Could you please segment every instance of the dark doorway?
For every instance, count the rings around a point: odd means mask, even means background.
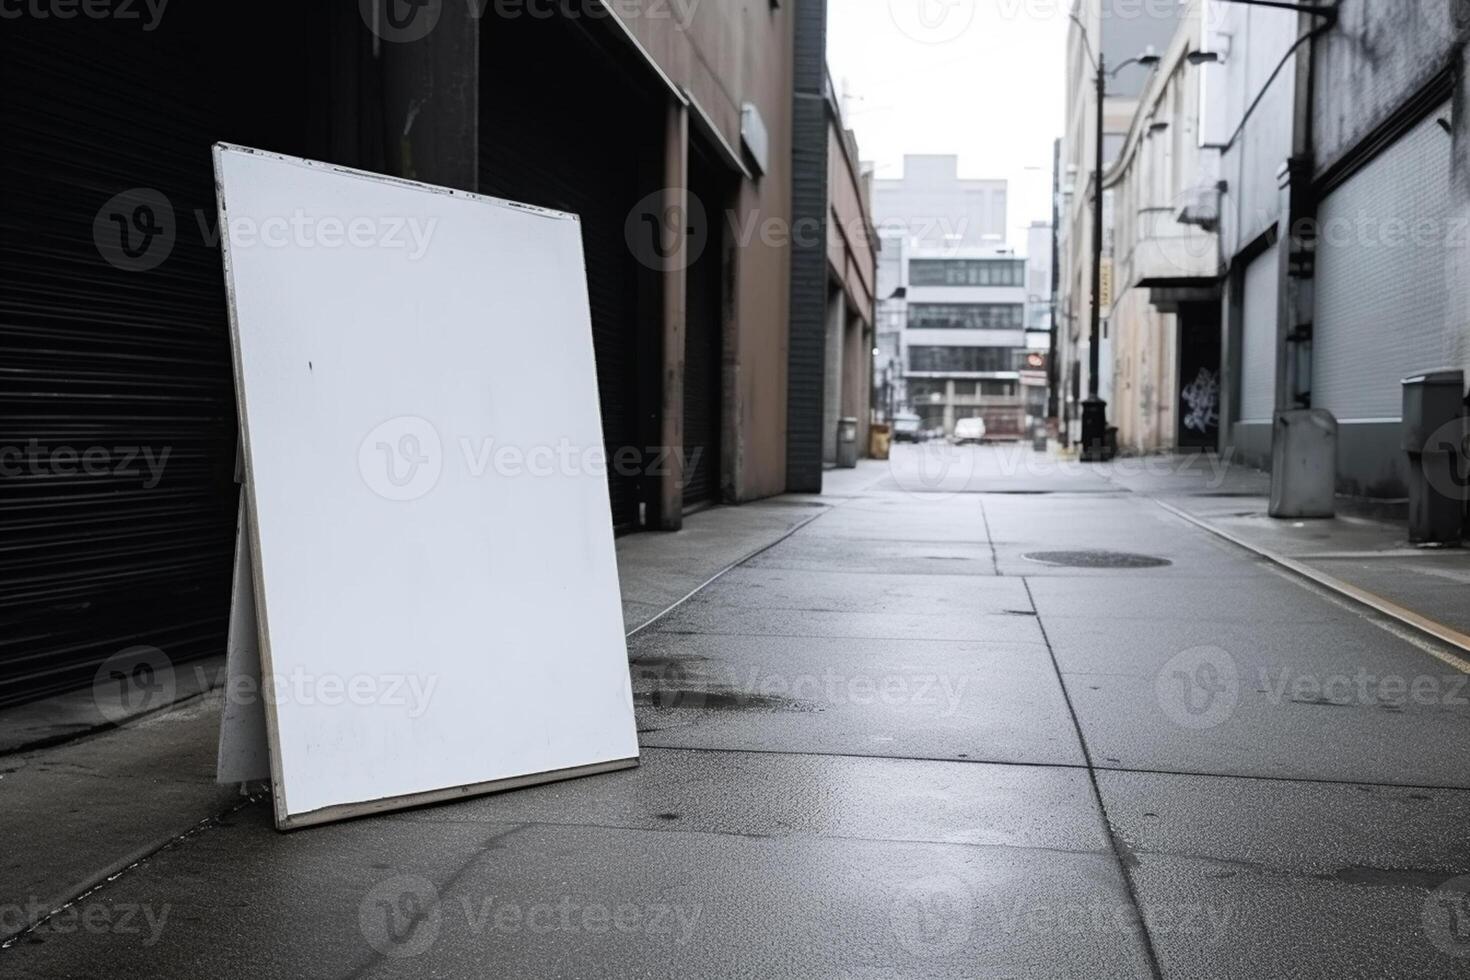
[[[694,143],[690,155],[690,196],[700,203],[690,209],[705,219],[696,233],[704,243],[687,272],[686,335],[683,410],[684,446],[684,507],[720,501],[721,489],[723,339],[726,301],[724,238],[724,213],[730,183],[724,170]]]
[[[1219,444],[1221,396],[1221,322],[1220,307],[1216,302],[1181,303],[1178,314],[1179,346],[1177,407],[1178,413],[1177,444],[1183,450],[1215,450]]]
[[[596,33],[604,25],[564,18],[486,18],[481,26],[479,179],[481,193],[577,214],[582,226],[593,334],[614,523],[620,531],[634,530],[644,522],[641,504],[657,497],[650,489],[656,454],[660,392],[658,348],[660,327],[649,290],[651,271],[638,263],[628,241],[628,221],[639,212],[641,199],[661,185],[661,159],[645,149],[661,146],[662,95],[647,85],[634,65]],[[527,324],[489,324],[494,331],[528,329]]]

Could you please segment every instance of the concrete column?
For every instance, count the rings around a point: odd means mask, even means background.
[[[1243,311],[1244,295],[1244,269],[1232,269],[1225,280],[1222,300],[1221,389],[1220,429],[1217,451],[1223,456],[1235,458],[1234,427],[1240,416],[1244,321]]]
[[[1283,164],[1277,174],[1280,197],[1279,296],[1277,332],[1276,407],[1277,412],[1307,407],[1311,383],[1311,353],[1314,294],[1313,286],[1315,249],[1315,238],[1297,234],[1315,214],[1315,204],[1311,196],[1311,162],[1303,157],[1295,157]]]
[[[840,288],[829,293],[827,313],[824,367],[824,399],[822,444],[824,465],[835,465],[837,454],[837,425],[842,413],[843,389],[843,360],[846,318],[846,296]]]
[[[663,273],[663,346],[661,443],[666,466],[658,478],[659,496],[658,527],[663,530],[676,531],[682,527],[683,491],[684,406],[683,393],[686,340],[688,229],[688,165],[689,119],[687,106],[670,100],[666,120],[662,219],[659,223],[662,255],[674,256]]]
[[[945,435],[953,435],[956,424],[956,386],[953,378],[945,381],[945,400],[943,420]]]
[[[415,8],[406,24],[388,18],[387,5],[394,0],[380,0],[378,28],[374,33],[373,51],[381,66],[385,158],[389,174],[474,192],[478,186],[478,159],[479,19],[471,15],[469,5],[450,3]]]

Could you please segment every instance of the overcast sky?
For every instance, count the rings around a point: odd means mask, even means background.
[[[900,177],[904,153],[957,153],[961,177],[1002,178],[1009,180],[1009,241],[1024,250],[1025,228],[1032,219],[1050,220],[1052,143],[1063,131],[1065,104],[1065,49],[1067,0],[829,0],[829,63],[839,94],[847,93],[848,124],[856,131],[862,160],[875,162],[878,177]]]

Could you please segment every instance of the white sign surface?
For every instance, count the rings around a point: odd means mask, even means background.
[[[638,753],[609,505],[580,224],[570,215],[235,147],[217,146],[215,161],[250,514],[248,523],[277,826],[286,828],[633,765]]]

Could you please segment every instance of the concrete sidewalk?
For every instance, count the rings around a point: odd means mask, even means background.
[[[1216,533],[1316,578],[1320,584],[1373,604],[1422,627],[1428,626],[1449,643],[1470,648],[1470,549],[1411,547],[1406,522],[1385,517],[1381,509],[1341,500],[1337,517],[1325,520],[1275,520],[1269,516],[1270,475],[1248,467],[1222,464],[1210,457],[1158,457],[1141,460],[1118,460],[1100,471],[1116,484],[1151,496]]]
[[[644,763],[638,770],[284,835],[271,830],[268,802],[209,798],[203,780],[214,746],[206,710],[169,712],[74,744],[5,760],[3,830],[36,845],[7,858],[8,902],[78,887],[84,862],[46,876],[89,838],[113,840],[131,807],[172,837],[0,953],[0,973],[7,976],[518,976],[1447,977],[1470,966],[1470,936],[1457,916],[1470,900],[1470,706],[1463,674],[1435,657],[1435,643],[1298,579],[1161,507],[1123,471],[1061,466],[1003,451],[902,448],[893,463],[837,476],[832,499],[796,498],[696,516],[709,538],[645,536],[620,548],[630,623],[688,596],[629,641]],[[1176,487],[1177,499],[1214,492]]]

